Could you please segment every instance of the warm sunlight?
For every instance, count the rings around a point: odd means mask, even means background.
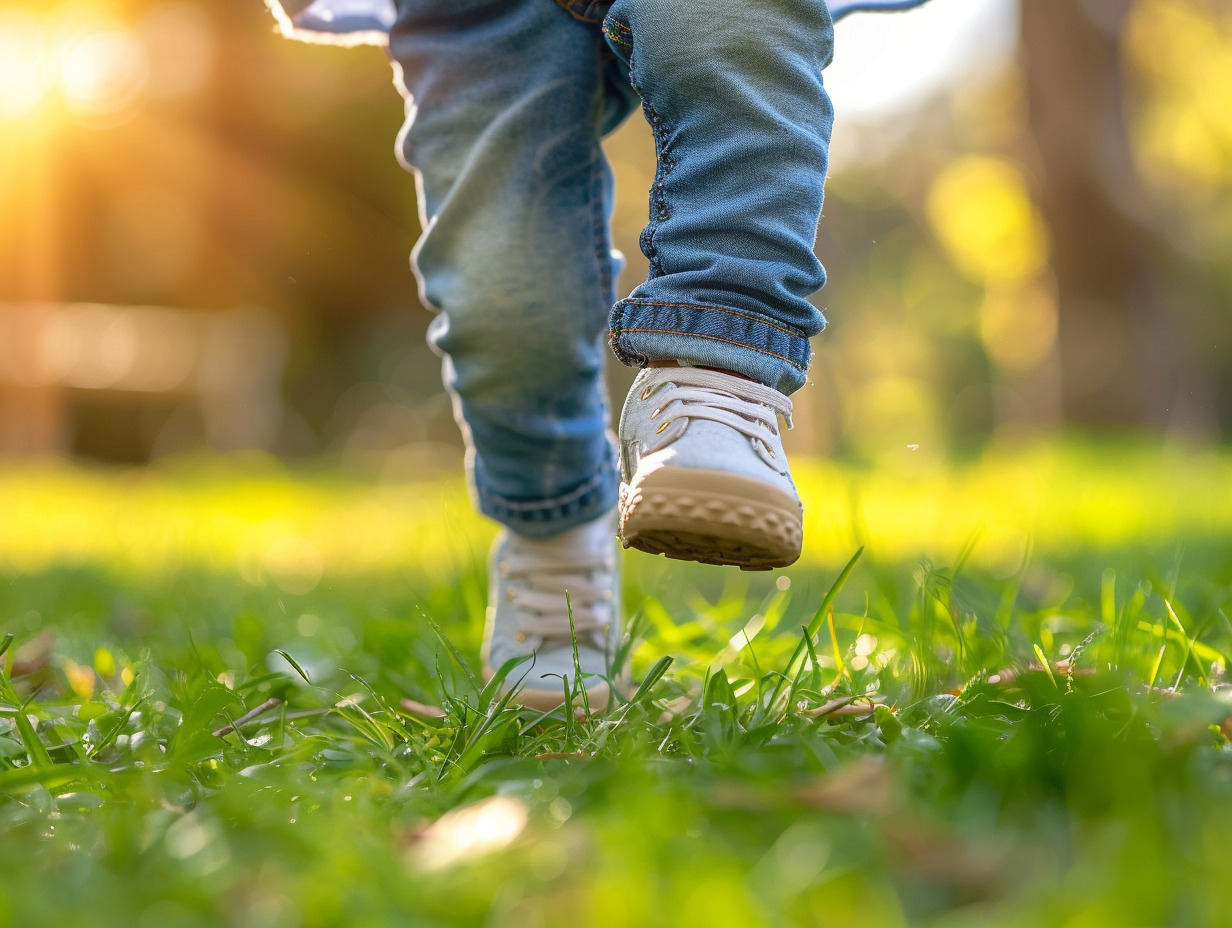
[[[54,80],[44,23],[35,17],[16,11],[0,11],[0,121],[8,122],[22,117],[34,110],[47,95]]]
[[[120,29],[106,28],[89,31],[76,36],[66,44],[58,74],[65,101],[69,108],[77,112],[100,114],[120,111],[134,101],[145,85],[148,69],[142,46],[133,35]]]
[[[0,11],[0,122],[6,123],[8,133],[21,123],[45,121],[66,112],[85,117],[111,116],[123,112],[137,100],[147,84],[149,65],[145,49],[137,36],[102,5],[64,6],[39,14],[18,10]]]

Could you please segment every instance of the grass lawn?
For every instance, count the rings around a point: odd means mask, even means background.
[[[821,463],[796,467],[809,518],[805,559],[785,572],[751,574],[630,554],[624,560],[633,688],[606,714],[520,712],[477,682],[489,527],[472,514],[460,481],[385,484],[332,473],[288,472],[264,460],[200,462],[151,471],[101,472],[58,466],[0,468],[0,648],[0,839],[0,926],[677,926],[1178,926],[1232,925],[1232,487],[1232,453],[1131,444],[1057,444],[948,467],[908,452],[873,469]]]

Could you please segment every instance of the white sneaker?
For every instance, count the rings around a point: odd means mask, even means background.
[[[490,556],[489,602],[483,649],[485,681],[509,659],[533,654],[533,659],[513,669],[505,686],[523,685],[515,700],[528,707],[547,710],[563,704],[565,680],[574,681],[574,643],[568,614],[571,604],[577,647],[577,660],[583,675],[583,680],[591,710],[605,709],[610,699],[610,684],[604,679],[621,633],[615,516],[614,510],[598,519],[548,539],[531,539],[505,529],[497,537]]]
[[[681,559],[753,569],[785,567],[799,558],[802,541],[802,507],[788,469],[779,431],[779,416],[790,426],[791,400],[776,390],[734,375],[707,369],[683,367],[645,367],[635,380],[623,409],[619,427],[621,458],[620,536],[624,546]]]

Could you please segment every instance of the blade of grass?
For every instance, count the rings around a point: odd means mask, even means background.
[[[1164,642],[1155,658],[1148,678],[1147,687],[1148,690],[1153,689],[1157,680],[1167,648],[1167,641]]]
[[[492,677],[479,692],[477,710],[482,714],[486,713],[487,708],[498,694],[501,687],[513,669],[528,661],[532,662],[527,669],[527,674],[534,667],[534,659],[533,655],[510,658],[494,673]],[[521,684],[525,678],[525,673],[522,678],[509,692],[513,692],[521,688]]]
[[[1186,635],[1166,626],[1144,620],[1140,620],[1137,624],[1137,631],[1145,632],[1156,638],[1162,638],[1166,641],[1174,642],[1184,647],[1191,639]],[[1192,651],[1199,659],[1210,662],[1225,659],[1220,652],[1198,640],[1194,639],[1192,643]]]
[[[833,654],[836,662],[836,681],[847,675],[845,662],[842,655],[838,639],[833,613],[833,608],[831,607],[827,615],[827,622]]]
[[[15,725],[26,751],[31,766],[41,768],[52,767],[54,763],[28,716],[26,710],[29,700],[23,703],[12,686],[6,673],[0,673],[0,696],[17,708],[14,718]]]
[[[839,593],[850,576],[865,549],[862,544],[853,554],[825,595],[814,617],[806,628],[806,637],[811,639],[816,636]],[[794,650],[785,670],[776,683],[767,706],[774,707],[782,694],[783,686],[797,674],[797,667],[805,651],[804,641],[800,642]]]
[[[803,640],[806,646],[809,659],[809,666],[808,671],[815,688],[819,689],[821,685],[821,665],[813,641],[805,633]]]
[[[1184,644],[1184,651],[1173,689],[1180,688],[1187,667],[1194,658],[1194,652],[1197,641],[1197,636],[1190,637],[1175,611],[1170,600],[1164,598],[1164,605],[1171,621]],[[1195,659],[1194,664],[1197,670],[1197,676],[1201,685],[1205,685],[1205,672]]]
[[[1109,568],[1104,570],[1101,576],[1101,585],[1100,608],[1101,620],[1110,628],[1114,627],[1116,622],[1116,571]]]
[[[1033,649],[1036,656],[1040,663],[1042,668],[1055,688],[1057,686],[1057,681],[1051,663],[1046,656],[1039,644],[1034,644]]]
[[[312,682],[307,674],[299,664],[289,653],[282,649],[275,649],[275,653],[283,658],[309,686],[313,686]]]
[[[498,732],[500,728],[517,720],[517,712],[509,711],[513,700],[521,687],[512,687],[500,699],[486,715],[482,715],[480,723],[458,752],[456,759],[452,761],[452,766],[460,773],[465,774],[469,763],[481,750],[486,739]],[[524,658],[514,658],[507,662],[502,669],[505,673]],[[439,779],[443,779],[447,766],[443,765]]]
[[[437,638],[445,647],[457,666],[465,675],[476,692],[480,692],[483,688],[457,648],[437,623],[428,616],[420,609],[420,614],[427,623]]]
[[[145,697],[141,697],[127,710],[123,717],[117,721],[89,752],[91,758],[110,745],[122,732],[132,717],[133,713],[137,712],[146,701]]]
[[[382,719],[382,724],[394,730],[405,739],[410,738],[410,732],[402,723],[403,715],[395,710],[377,690],[362,677],[347,670],[347,675],[364,689],[392,722],[386,722]],[[393,723],[396,723],[396,730]]]
[[[651,690],[663,677],[674,661],[673,656],[665,655],[656,662],[647,673],[643,680],[628,702],[629,705],[638,705],[647,699]]]
[[[72,783],[83,778],[84,772],[81,768],[65,764],[45,766],[29,766],[0,772],[0,795],[9,792],[22,790],[29,787],[41,786],[48,790]]]
[[[574,671],[573,686],[576,692],[580,687],[580,695],[585,716],[589,718],[591,714],[588,691],[582,679],[576,629],[570,594],[566,589],[565,594],[567,611],[571,636],[571,642]],[[567,705],[567,712],[572,716],[571,705]],[[571,698],[567,701],[571,703]]]
[[[965,541],[952,569],[951,576],[955,578],[960,574],[973,554],[985,531],[985,527],[982,523],[974,529]]]

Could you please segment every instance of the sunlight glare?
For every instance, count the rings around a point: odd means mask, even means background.
[[[79,37],[66,48],[61,65],[60,79],[65,100],[70,109],[80,114],[97,115],[113,114],[124,109],[134,102],[144,88],[148,77],[148,64],[141,44],[129,33],[116,28],[105,28],[91,31]]]
[[[16,120],[33,111],[49,93],[55,79],[47,37],[38,19],[20,11],[0,11],[0,121]]]
[[[496,796],[447,813],[423,831],[412,855],[425,870],[443,869],[457,863],[469,861],[505,848],[521,834],[529,820],[528,810],[524,803],[512,797]]]
[[[1017,4],[1003,0],[934,0],[924,6],[906,13],[852,16],[836,28],[834,62],[825,72],[825,82],[840,119],[879,123],[903,114],[934,93],[1001,69],[1013,54],[1017,36]]]
[[[17,10],[0,11],[0,123],[37,118],[40,122],[60,106],[79,117],[112,117],[129,109],[148,86],[150,71],[148,56],[139,38],[109,15],[95,10],[66,9],[41,16]]]
[[[824,83],[834,105],[836,124],[829,162],[834,173],[884,160],[909,141],[919,121],[929,118],[930,103],[987,83],[1012,62],[1017,39],[1017,0],[933,0],[919,8],[903,13],[856,15],[842,21],[836,29],[834,62],[824,71]]]

